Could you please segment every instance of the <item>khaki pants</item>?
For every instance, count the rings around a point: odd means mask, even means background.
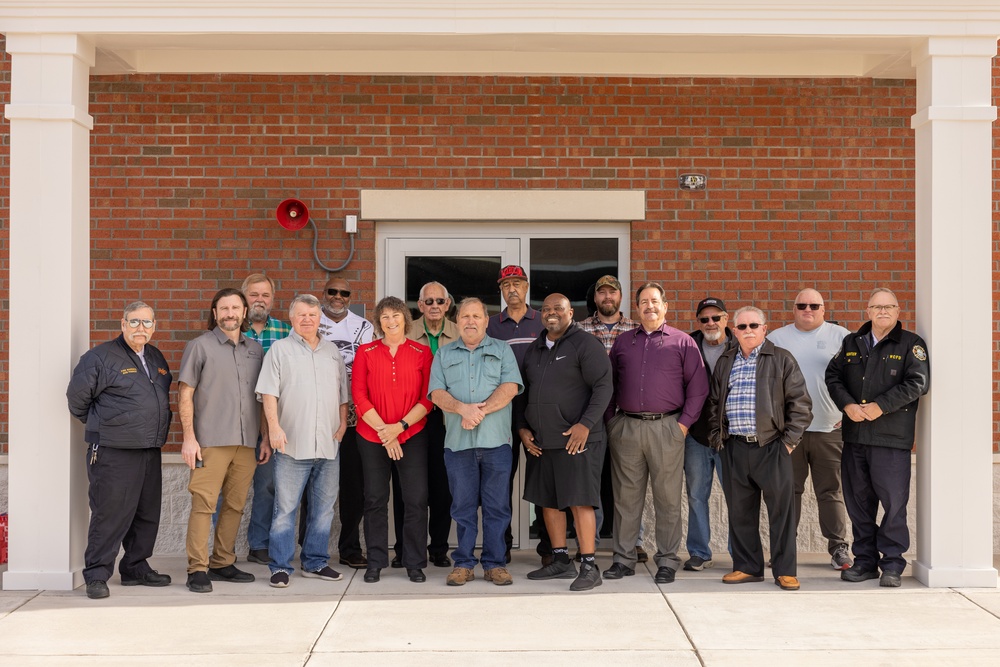
[[[205,571],[209,568],[221,568],[235,563],[235,542],[256,465],[255,449],[251,447],[235,446],[201,448],[204,467],[195,469],[191,473],[188,489],[191,494],[191,505],[186,544],[188,563],[187,572]],[[211,559],[208,553],[208,541],[212,518],[221,492],[222,496]]]

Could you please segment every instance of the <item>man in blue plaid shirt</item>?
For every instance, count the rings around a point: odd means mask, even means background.
[[[734,318],[738,347],[724,352],[715,367],[706,408],[709,412],[709,444],[722,452],[723,482],[729,513],[733,571],[722,578],[724,583],[733,584],[764,581],[765,564],[759,531],[760,504],[762,496],[768,511],[772,572],[775,584],[784,590],[797,590],[796,529],[791,451],[797,446],[812,418],[810,399],[803,376],[792,354],[766,340],[767,327],[763,311],[748,305],[736,311]]]

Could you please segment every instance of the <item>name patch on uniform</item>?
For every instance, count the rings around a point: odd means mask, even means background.
[[[137,368],[133,367],[131,368],[126,368],[121,370],[120,372],[124,375],[137,373]]]
[[[157,371],[160,375],[166,376],[167,374],[167,370],[162,368],[158,368]]]
[[[848,351],[847,353],[846,351],[846,356],[849,357],[858,356],[859,353],[855,351]]]
[[[927,361],[927,352],[923,347],[919,345],[915,345],[912,349],[912,353],[914,357],[920,361]]]
[[[889,354],[887,359],[894,360],[902,360],[902,356],[900,355],[893,354]],[[913,353],[916,354],[916,352]]]

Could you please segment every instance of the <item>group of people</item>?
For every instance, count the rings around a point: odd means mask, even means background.
[[[541,510],[540,567],[527,574],[530,580],[573,579],[569,589],[580,592],[633,574],[640,559],[647,484],[653,493],[656,583],[670,584],[678,571],[713,567],[709,505],[714,476],[719,478],[728,510],[732,570],[721,579],[728,584],[763,581],[767,567],[781,589],[797,590],[796,537],[805,482],[811,473],[832,566],[846,582],[880,578],[881,586],[899,586],[909,542],[906,514],[917,401],[929,386],[928,354],[922,339],[899,324],[899,304],[891,290],[877,287],[868,299],[868,321],[855,334],[826,320],[820,293],[806,288],[795,297],[792,323],[768,333],[765,314],[749,305],[730,316],[721,298],[707,297],[696,306],[697,327],[690,335],[667,324],[663,286],[647,282],[635,291],[636,322],[621,313],[622,287],[614,275],[596,282],[593,315],[576,323],[570,300],[563,294],[547,294],[538,312],[527,304],[528,276],[520,265],[501,268],[497,285],[507,307],[491,318],[483,301],[469,297],[458,303],[456,323],[446,318],[453,302],[445,286],[432,281],[421,288],[415,322],[405,301],[389,296],[376,303],[371,322],[350,311],[351,285],[339,276],[326,281],[322,301],[306,293],[291,299],[288,324],[273,316],[274,284],[265,274],[250,274],[239,289],[221,288],[212,301],[205,332],[186,343],[177,377],[183,461],[190,467],[187,588],[211,593],[214,582],[252,583],[254,575],[236,567],[236,536],[252,484],[247,561],[268,565],[271,587],[289,586],[298,541],[301,576],[338,581],[327,546],[339,499],[339,563],[364,571],[364,582],[376,583],[385,567],[405,568],[410,582],[425,582],[427,563],[451,569],[445,583],[457,587],[473,580],[478,564],[487,582],[510,585],[511,495],[522,448],[525,453],[524,498]],[[83,354],[66,391],[71,413],[85,424],[91,517],[83,573],[89,598],[107,598],[116,558],[122,585],[167,586],[172,580],[149,566],[158,529],[161,495],[160,451],[169,432],[171,371],[151,340],[157,325],[152,307],[138,301],[125,306],[120,336]],[[605,509],[613,510],[613,564],[602,573],[595,559]],[[770,561],[765,563],[758,523],[763,498],[770,526]],[[680,562],[684,484],[688,500],[687,561]],[[609,467],[614,507],[602,504],[602,474]],[[390,488],[396,537],[391,561],[388,535]],[[578,548],[571,558],[567,538],[571,520]],[[847,516],[853,525],[853,562],[847,538]],[[452,520],[458,542],[448,555]]]

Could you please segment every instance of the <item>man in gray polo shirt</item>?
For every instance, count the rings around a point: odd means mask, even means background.
[[[338,346],[319,336],[320,302],[315,296],[304,294],[294,298],[290,307],[290,319],[293,331],[288,337],[273,343],[266,357],[256,388],[263,405],[275,464],[275,511],[270,534],[270,586],[279,588],[288,587],[295,547],[295,517],[304,492],[309,493],[305,532],[300,557],[304,576],[336,581],[343,576],[329,566],[329,540],[339,488],[340,442],[346,432],[349,395],[346,368]]]
[[[189,489],[192,497],[186,548],[188,559],[187,587],[194,592],[212,592],[212,581],[251,582],[254,576],[235,567],[235,541],[257,462],[255,452],[258,436],[262,429],[260,405],[256,399],[255,390],[263,359],[261,344],[241,334],[248,328],[246,298],[240,290],[228,288],[217,291],[212,301],[208,319],[208,330],[185,346],[180,368],[178,405],[183,432],[182,457],[191,470]],[[222,496],[211,559],[207,547],[212,519],[221,490]],[[270,448],[265,445],[261,449],[264,462],[270,457]]]

